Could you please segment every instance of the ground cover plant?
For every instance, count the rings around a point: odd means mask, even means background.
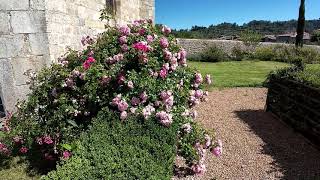
[[[154,27],[151,20],[141,20],[125,26],[109,27],[106,32],[95,38],[89,37],[84,37],[81,42],[86,48],[82,51],[75,51],[71,50],[64,56],[59,59],[59,63],[43,70],[38,74],[28,72],[32,92],[26,101],[17,105],[18,110],[15,114],[8,113],[3,126],[0,138],[0,146],[1,164],[13,157],[22,156],[27,160],[29,166],[44,175],[55,169],[56,165],[60,164],[58,170],[49,174],[48,178],[83,179],[84,175],[96,179],[106,178],[135,179],[153,178],[170,179],[172,174],[174,156],[179,155],[185,158],[188,166],[197,174],[205,173],[205,155],[208,150],[218,157],[222,152],[222,145],[220,141],[215,141],[211,132],[207,132],[196,124],[195,120],[198,113],[189,109],[205,100],[208,93],[202,89],[204,83],[211,84],[210,74],[204,77],[199,73],[187,67],[186,56],[186,51],[177,45],[177,41],[171,34],[171,29],[165,26],[160,29]],[[133,161],[138,162],[137,166],[132,165]],[[133,138],[133,134],[141,138]]]

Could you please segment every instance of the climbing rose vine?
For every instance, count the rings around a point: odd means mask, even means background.
[[[205,155],[207,151],[217,156],[221,156],[223,144],[219,141],[215,143],[213,137],[196,123],[197,112],[190,108],[207,99],[208,92],[202,90],[205,83],[212,84],[210,75],[203,77],[200,73],[188,68],[186,58],[187,52],[177,44],[176,40],[171,34],[171,29],[165,26],[159,29],[153,26],[152,20],[139,20],[132,24],[110,28],[105,32],[94,38],[87,36],[80,40],[85,50],[81,51],[69,51],[67,55],[59,59],[59,63],[43,70],[36,76],[32,75],[31,88],[32,92],[26,102],[18,103],[18,112],[12,117],[7,117],[3,131],[7,136],[0,142],[0,152],[3,156],[18,155],[32,155],[46,162],[55,162],[59,160],[66,160],[72,156],[72,152],[76,146],[73,142],[78,138],[81,132],[87,130],[92,121],[103,108],[108,108],[118,114],[117,119],[125,123],[129,117],[140,118],[145,121],[152,121],[163,128],[176,127],[177,144],[177,153],[186,159],[187,164],[197,175],[205,172]]]

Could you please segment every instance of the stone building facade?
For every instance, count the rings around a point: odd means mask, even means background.
[[[18,99],[24,99],[26,94],[28,93],[27,78],[23,75],[25,71],[31,69],[36,71],[44,66],[48,65],[57,60],[57,58],[65,52],[67,46],[77,50],[81,48],[80,40],[84,35],[93,35],[103,31],[105,23],[99,20],[100,14],[100,10],[111,5],[115,13],[115,22],[110,23],[124,24],[137,19],[154,19],[155,0],[0,0],[0,97],[5,110],[12,111]]]

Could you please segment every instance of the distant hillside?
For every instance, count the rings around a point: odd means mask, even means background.
[[[173,33],[179,38],[201,38],[199,39],[206,38],[204,39],[211,38],[218,38],[222,36],[231,36],[240,35],[241,31],[246,30],[252,30],[258,32],[263,35],[275,35],[282,34],[290,32],[296,32],[297,20],[281,21],[274,21],[276,22],[258,20],[254,20],[250,22],[241,26],[234,23],[223,23],[216,25],[211,25],[208,27],[198,26],[194,26],[190,29],[174,30]],[[312,33],[315,29],[320,29],[320,19],[316,20],[306,20],[306,32]]]

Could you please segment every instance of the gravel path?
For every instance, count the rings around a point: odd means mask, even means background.
[[[233,88],[235,89],[216,90],[210,93],[208,103],[203,103],[197,107],[199,117],[198,121],[207,129],[215,129],[218,138],[224,142],[223,156],[219,158],[212,156],[208,156],[207,163],[207,171],[205,175],[200,177],[189,176],[181,179],[230,179],[235,180],[246,179],[250,180],[271,179],[287,179],[291,180],[298,179],[320,179],[320,151],[311,146],[306,139],[276,118],[270,113],[264,112],[267,90],[263,88]]]

